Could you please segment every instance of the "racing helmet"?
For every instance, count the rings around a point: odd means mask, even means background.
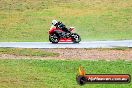
[[[58,23],[57,20],[52,20],[52,25],[54,25],[54,26]]]

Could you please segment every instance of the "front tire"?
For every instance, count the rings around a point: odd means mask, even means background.
[[[75,43],[79,43],[81,41],[81,37],[76,33],[72,33],[71,37],[74,44]]]
[[[49,35],[49,41],[53,43],[58,43],[59,42],[59,38],[56,34],[53,34]]]

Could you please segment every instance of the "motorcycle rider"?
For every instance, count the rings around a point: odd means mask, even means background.
[[[71,33],[67,27],[66,29],[66,26],[61,22],[56,20],[52,20],[52,24],[51,28],[55,27],[57,30],[58,28],[61,29],[63,31],[62,34],[62,36],[66,36],[64,35],[69,36],[70,32]]]

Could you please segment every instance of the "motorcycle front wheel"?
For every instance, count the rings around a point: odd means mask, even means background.
[[[76,33],[72,33],[71,36],[73,43],[79,43],[81,41],[81,37]]]

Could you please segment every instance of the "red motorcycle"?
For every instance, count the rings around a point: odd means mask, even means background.
[[[69,29],[70,33],[67,33],[58,28],[54,27],[50,29],[49,32],[49,41],[53,43],[64,42],[68,42],[79,43],[81,40],[80,36],[76,33],[73,33],[74,27],[70,27]]]

